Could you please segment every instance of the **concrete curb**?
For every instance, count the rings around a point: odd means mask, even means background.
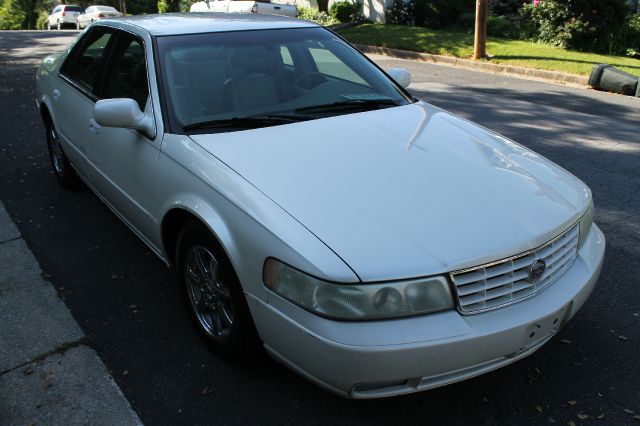
[[[588,86],[588,77],[579,75],[521,67],[480,62],[446,56],[388,48],[384,47],[354,44],[363,53],[384,55],[397,58],[428,62],[436,64],[461,67],[470,69],[499,74],[503,74],[526,78],[532,78],[552,81],[564,84],[573,84],[583,86]]]
[[[0,424],[13,425],[24,424],[96,424],[141,425],[142,423],[95,352],[84,344],[84,334],[51,284],[43,279],[40,267],[0,202],[0,302]]]

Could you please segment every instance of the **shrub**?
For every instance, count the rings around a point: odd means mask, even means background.
[[[360,22],[362,15],[361,11],[362,9],[362,4],[358,2],[353,3],[348,1],[341,1],[333,3],[329,9],[329,15],[335,19],[341,22]]]
[[[529,2],[526,0],[494,0],[491,5],[491,13],[496,16],[514,16],[518,15],[520,10],[524,4]]]
[[[512,20],[504,16],[489,16],[487,22],[487,34],[492,37],[515,38],[520,38],[520,31],[518,27],[514,24]]]
[[[431,28],[438,28],[456,25],[460,17],[466,13],[475,13],[475,1],[471,0],[412,0],[416,24],[425,26]]]
[[[385,15],[385,22],[390,24],[394,24],[411,25],[415,24],[415,20],[414,7],[413,2],[406,2],[403,0],[394,0],[391,7],[386,10]]]
[[[301,19],[315,22],[321,25],[326,26],[336,24],[340,22],[328,14],[326,12],[322,12],[317,9],[308,7],[301,6],[297,6],[298,14],[298,18]]]
[[[527,4],[522,9],[522,14],[533,22],[536,27],[536,38],[540,41],[561,47],[605,53],[620,53],[620,40],[625,37],[621,34],[625,28],[630,10],[625,0],[610,0],[597,2],[592,0],[540,0],[539,2]]]
[[[47,28],[47,24],[48,20],[49,12],[46,11],[42,11],[38,16],[36,23],[36,28],[40,30],[43,30]]]

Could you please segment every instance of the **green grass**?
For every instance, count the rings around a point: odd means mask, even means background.
[[[539,43],[499,38],[488,38],[487,49],[491,63],[565,72],[574,74],[589,75],[594,65],[601,63],[609,64],[636,75],[640,75],[640,60],[629,57],[596,54],[566,50]],[[352,43],[370,45],[465,58],[470,58],[473,52],[473,34],[448,30],[434,30],[416,26],[369,24],[344,29],[340,34]]]

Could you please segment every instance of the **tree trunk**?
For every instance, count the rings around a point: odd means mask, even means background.
[[[487,0],[476,0],[476,24],[475,31],[474,52],[473,59],[477,60],[486,58],[486,45],[487,23]]]

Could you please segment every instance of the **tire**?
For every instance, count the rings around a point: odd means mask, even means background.
[[[243,291],[233,267],[215,238],[205,226],[198,222],[189,222],[183,229],[178,239],[177,247],[176,272],[186,308],[196,329],[212,351],[222,358],[229,361],[238,361],[253,357],[259,352],[259,341]]]
[[[50,162],[54,173],[61,186],[68,189],[77,189],[82,187],[82,183],[72,167],[62,148],[56,129],[50,119],[45,121],[46,136]]]

